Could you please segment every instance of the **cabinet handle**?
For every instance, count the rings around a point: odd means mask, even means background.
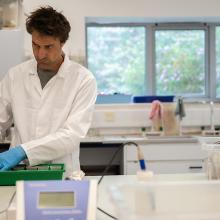
[[[200,166],[189,166],[189,169],[202,169],[204,167]]]

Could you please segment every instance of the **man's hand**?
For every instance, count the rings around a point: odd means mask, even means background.
[[[26,158],[27,158],[26,154],[22,147],[19,145],[20,146],[12,147],[7,151],[2,153],[0,153],[0,171],[5,171],[10,169],[14,167],[20,163],[20,162]]]

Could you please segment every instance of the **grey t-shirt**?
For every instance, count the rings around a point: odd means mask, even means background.
[[[43,89],[49,80],[54,76],[55,76],[57,72],[50,71],[46,70],[43,70],[38,68],[37,70],[39,78],[41,83],[42,89]]]

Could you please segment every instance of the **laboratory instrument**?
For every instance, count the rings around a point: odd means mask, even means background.
[[[54,219],[59,220],[95,220],[96,216],[96,202],[97,180],[88,180],[78,181],[64,180],[62,181],[19,181],[16,183],[17,197],[17,202],[16,200],[17,208],[16,219],[19,220],[50,220]]]

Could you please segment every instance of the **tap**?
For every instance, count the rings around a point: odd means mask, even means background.
[[[212,131],[216,130],[215,129],[214,122],[214,102],[212,101],[210,101],[210,126]]]

